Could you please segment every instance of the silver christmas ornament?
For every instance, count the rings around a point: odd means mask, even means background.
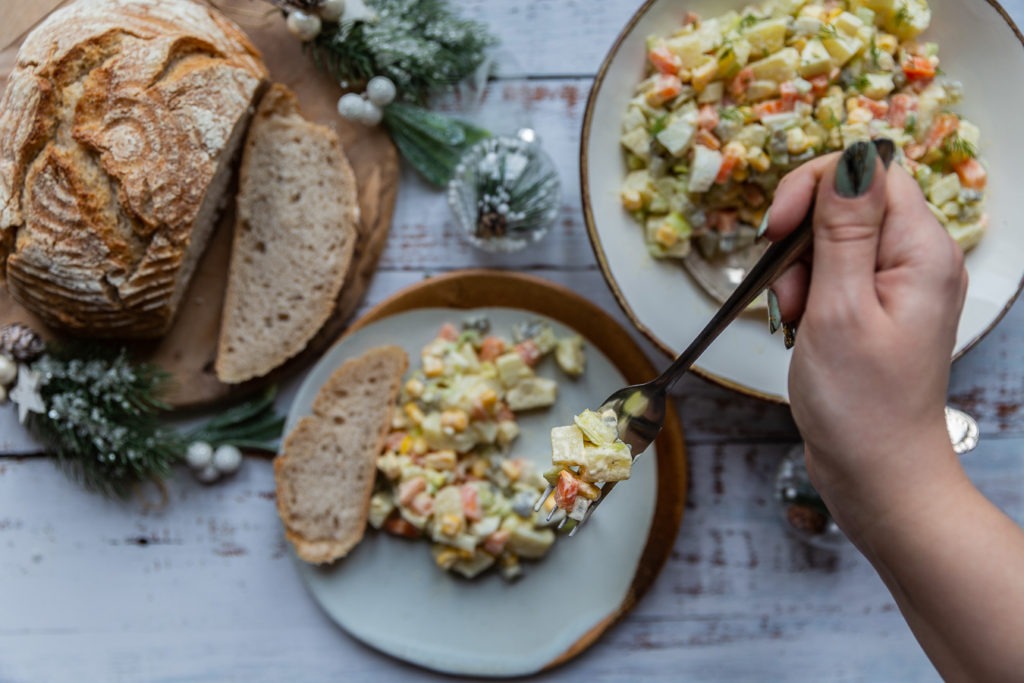
[[[323,0],[318,9],[320,17],[324,20],[330,22],[338,22],[344,14],[345,8],[345,0]]]
[[[382,109],[372,102],[368,101],[363,101],[362,110],[358,120],[365,125],[370,126],[374,126],[380,123],[383,117],[383,113]]]
[[[363,111],[364,101],[362,97],[355,93],[347,93],[340,98],[337,105],[338,114],[347,120],[354,121],[359,121]]]
[[[211,464],[214,453],[212,446],[208,443],[200,441],[190,443],[186,451],[185,460],[190,467],[197,470],[205,467]]]
[[[0,353],[0,387],[6,387],[13,383],[17,376],[18,370],[16,362],[5,354]]]
[[[366,88],[366,95],[370,102],[380,107],[384,107],[394,101],[396,94],[396,87],[394,83],[390,78],[383,76],[375,76],[368,81]]]
[[[237,471],[241,465],[242,461],[242,453],[238,448],[232,445],[222,445],[216,449],[213,455],[213,465],[221,474],[231,474]]]

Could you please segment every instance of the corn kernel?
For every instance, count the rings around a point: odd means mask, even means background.
[[[738,165],[735,169],[732,174],[732,178],[737,182],[744,182],[748,179],[749,175],[748,169],[742,166]]]
[[[446,548],[435,555],[435,561],[438,567],[442,569],[450,569],[461,557],[461,553],[457,550],[453,548]]]
[[[420,425],[425,417],[424,412],[414,403],[410,402],[403,405],[403,410],[408,418],[416,425]]]
[[[793,41],[792,46],[793,47],[802,52],[806,46],[808,41],[802,36]]]
[[[894,35],[883,32],[879,32],[876,36],[875,40],[875,44],[878,49],[890,55],[894,55],[896,53],[898,46],[898,40]]]
[[[428,452],[428,445],[425,438],[421,436],[418,436],[413,439],[411,446],[411,452],[413,455],[422,456]]]
[[[412,437],[407,435],[402,438],[399,447],[399,453],[404,455],[409,453],[412,447],[413,441]]]
[[[489,411],[493,409],[497,403],[498,395],[493,389],[485,388],[479,395],[479,400],[481,405],[484,409]]]
[[[578,495],[579,495],[588,500],[596,500],[600,495],[600,489],[593,484],[581,480],[579,482]]]
[[[485,477],[489,465],[488,461],[482,458],[478,458],[471,466],[469,470],[471,475],[477,478],[481,479]]]
[[[678,235],[674,229],[669,225],[663,221],[658,227],[655,232],[655,241],[661,246],[667,249],[672,247],[678,241]]]
[[[439,528],[442,534],[449,536],[455,536],[462,532],[464,525],[464,517],[454,514],[446,514],[441,517]]]
[[[457,432],[463,432],[468,426],[469,421],[467,413],[460,409],[456,408],[452,409],[444,410],[441,415],[441,423],[442,427],[450,428]]]
[[[437,377],[444,373],[444,365],[441,359],[436,356],[430,355],[425,355],[422,359],[423,370],[425,375],[428,377]]]
[[[424,383],[415,378],[410,378],[405,385],[406,394],[411,398],[418,398],[422,395],[425,388]]]
[[[770,159],[763,149],[759,148],[755,148],[748,152],[747,160],[751,168],[758,172],[765,172],[770,168],[771,164]]]

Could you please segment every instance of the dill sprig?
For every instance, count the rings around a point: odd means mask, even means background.
[[[973,144],[958,134],[954,134],[947,137],[943,143],[941,150],[943,154],[950,163],[954,165],[970,159],[976,158],[977,154],[977,150]]]

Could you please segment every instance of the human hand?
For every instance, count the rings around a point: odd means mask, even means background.
[[[789,375],[789,392],[794,418],[805,440],[808,472],[837,522],[854,542],[930,491],[963,483],[962,471],[947,438],[944,415],[950,364],[967,283],[961,250],[932,215],[915,180],[899,164],[886,169],[873,144],[860,142],[845,152],[818,158],[791,172],[780,184],[770,211],[766,234],[769,239],[778,240],[798,226],[814,200],[814,243],[810,258],[793,265],[772,285],[782,321],[800,324]]]

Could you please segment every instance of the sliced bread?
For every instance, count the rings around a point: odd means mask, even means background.
[[[275,83],[263,97],[252,122],[242,158],[237,199],[237,215],[228,284],[226,289],[215,369],[220,381],[232,384],[263,376],[303,350],[331,315],[352,259],[357,233],[358,209],[356,179],[334,131],[302,118],[295,96],[285,87]]]
[[[311,563],[328,563],[345,556],[363,537],[376,473],[376,460],[383,448],[394,405],[408,361],[405,351],[398,346],[381,346],[346,362],[335,371],[317,394],[313,406],[313,414],[302,418],[288,434],[274,463],[278,512],[285,526],[286,536],[302,559]]]

